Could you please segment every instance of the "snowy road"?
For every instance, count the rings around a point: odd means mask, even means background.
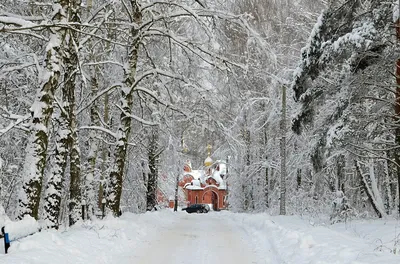
[[[278,216],[272,217],[265,214],[237,214],[229,212],[212,212],[208,214],[190,214],[179,212],[171,215],[174,219],[166,217],[169,221],[158,227],[156,232],[142,240],[141,246],[137,247],[129,263],[148,264],[202,264],[206,263],[247,264],[255,263],[260,264],[331,264],[400,263],[400,257],[377,245],[383,245],[387,249],[393,248],[395,242],[391,236],[384,238],[382,230],[390,234],[396,231],[397,222],[393,222],[389,227],[385,222],[379,222],[379,231],[373,236],[373,230],[367,225],[354,226],[350,223],[345,225],[345,230],[337,231],[333,229],[328,225],[315,225],[297,217]],[[366,227],[365,231],[361,231],[361,227]],[[372,239],[376,234],[378,239]]]
[[[208,214],[190,214],[180,211],[162,210],[162,211],[139,214],[126,213],[117,218],[110,216],[102,220],[86,221],[62,230],[44,230],[33,235],[12,241],[8,255],[0,244],[0,263],[25,264],[184,264],[255,264],[400,264],[400,220],[392,219],[358,220],[332,225],[323,221],[306,220],[298,216],[271,216],[265,213],[259,214],[243,214],[228,212],[212,212]]]
[[[251,240],[245,232],[234,222],[222,217],[217,212],[212,212],[208,214],[179,214],[179,221],[169,228],[166,228],[160,232],[146,245],[142,249],[138,249],[138,253],[134,258],[132,263],[149,264],[153,264],[157,263],[164,264],[187,264],[226,263],[241,263],[245,264],[258,263],[264,263],[259,260],[254,249],[247,242]]]

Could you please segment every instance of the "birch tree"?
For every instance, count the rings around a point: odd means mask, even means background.
[[[68,144],[70,152],[69,155],[70,182],[69,195],[69,224],[72,225],[77,221],[82,218],[81,211],[81,162],[80,149],[78,140],[77,127],[75,94],[76,92],[76,77],[79,71],[78,52],[79,43],[77,30],[79,30],[79,26],[71,26],[74,28],[68,32],[69,34],[68,43],[65,44],[66,48],[63,60],[65,63],[65,71],[64,78],[65,82],[62,90],[65,103],[63,111],[67,112],[68,132],[69,130]],[[70,0],[69,21],[77,25],[80,24],[80,12],[81,0]]]
[[[48,227],[58,228],[59,224],[60,204],[61,200],[62,188],[67,162],[69,160],[70,189],[69,202],[69,224],[72,225],[80,218],[80,202],[81,198],[80,187],[80,153],[78,144],[75,108],[76,77],[79,66],[78,61],[78,48],[79,44],[76,31],[77,26],[73,25],[71,29],[66,31],[61,43],[61,58],[63,69],[63,84],[61,85],[62,101],[59,118],[57,118],[58,128],[56,137],[55,164],[48,180],[48,184],[46,188],[45,206],[45,217]],[[80,23],[80,9],[81,1],[77,0],[63,1],[65,16],[65,22]]]
[[[147,185],[147,195],[146,193],[147,210],[150,211],[154,209],[157,204],[158,175],[159,169],[159,160],[161,152],[158,145],[159,142],[158,127],[154,127],[150,132],[149,139],[148,158],[149,156],[149,171]]]
[[[129,20],[133,25],[130,30],[130,39],[128,45],[128,64],[124,71],[125,76],[124,77],[123,86],[121,90],[120,107],[121,107],[120,122],[120,126],[117,133],[117,145],[114,156],[114,166],[109,176],[107,198],[107,205],[116,216],[120,209],[120,203],[122,188],[122,183],[125,166],[128,144],[131,128],[131,122],[134,87],[135,85],[140,41],[141,41],[140,31],[138,28],[142,22],[142,15],[139,3],[135,0],[132,0],[128,2],[130,5],[127,10],[129,16]]]
[[[55,28],[51,30],[50,39],[46,47],[45,66],[40,76],[40,87],[37,92],[36,98],[31,108],[30,133],[26,154],[23,173],[23,184],[19,199],[18,217],[21,219],[26,215],[31,215],[37,219],[38,215],[39,205],[44,171],[46,164],[48,142],[49,140],[49,125],[51,116],[53,112],[54,95],[60,81],[62,61],[62,42],[67,33],[65,29],[61,28]],[[60,1],[53,5],[53,15],[52,20],[56,23],[67,23],[67,18],[68,2]]]

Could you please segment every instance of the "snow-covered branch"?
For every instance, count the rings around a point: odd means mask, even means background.
[[[0,66],[0,79],[2,79],[6,77],[10,74],[10,72],[21,70],[25,68],[31,67],[32,66],[36,66],[36,62],[30,62],[28,63],[21,64],[14,66],[5,68],[1,68]]]
[[[18,116],[15,115],[7,117],[11,119],[16,119],[15,121],[10,123],[7,127],[3,128],[0,128],[0,137],[2,136],[14,128],[22,129],[25,131],[29,131],[28,129],[20,126],[19,125],[26,121],[31,117],[29,116]],[[3,117],[5,116],[3,115],[2,115]]]
[[[143,37],[149,36],[150,37],[155,36],[159,36],[169,38],[175,42],[176,44],[184,49],[189,51],[208,64],[218,68],[221,70],[226,70],[226,67],[222,67],[222,65],[232,65],[242,69],[246,69],[245,65],[234,62],[227,58],[221,55],[215,53],[211,51],[205,49],[200,46],[200,44],[191,43],[188,39],[183,39],[175,35],[171,32],[167,32],[163,30],[165,29],[160,28],[156,29],[154,28],[149,30],[143,34]],[[216,60],[206,59],[205,55],[206,55]]]
[[[106,22],[113,12],[113,10],[109,10],[104,16],[104,18],[99,22],[95,25],[91,32],[87,33],[85,38],[82,39],[79,43],[79,44],[81,47],[84,46],[89,39],[94,36],[97,36],[96,32],[102,28],[100,26]],[[103,6],[102,8],[104,8]],[[90,22],[90,19],[89,20]]]
[[[145,120],[133,114],[130,114],[125,111],[124,111],[122,107],[116,104],[116,107],[120,109],[125,115],[126,117],[130,117],[130,118],[134,119],[142,124],[150,126],[156,126],[160,125],[159,123],[155,123],[147,120]]]
[[[158,21],[163,21],[166,19],[171,19],[181,17],[190,17],[194,18],[196,22],[200,25],[202,25],[205,32],[210,33],[207,26],[201,18],[198,13],[198,10],[194,9],[192,9],[188,6],[177,3],[171,2],[164,2],[156,1],[142,7],[141,12],[143,12],[157,5],[164,5],[176,7],[182,10],[183,11],[175,11],[171,13],[167,14],[164,14],[156,16],[152,16],[151,20],[143,23],[141,27],[141,29],[147,28],[149,24],[153,24]],[[209,14],[205,16],[204,15],[201,17],[213,17],[213,15]]]
[[[95,62],[84,63],[82,66],[93,66],[106,64],[110,64],[114,65],[119,66],[122,68],[123,68],[126,66],[118,62],[114,61],[97,61]]]
[[[30,21],[29,21],[20,17],[6,16],[0,16],[0,24],[8,25],[12,25],[21,28],[34,28],[39,26],[40,25]]]
[[[100,126],[83,126],[79,127],[79,130],[85,130],[83,129],[90,130],[95,130],[105,133],[109,135],[115,139],[117,139],[117,137],[116,133],[115,133],[108,129]]]
[[[349,152],[358,157],[368,159],[380,159],[385,160],[395,165],[396,165],[396,167],[400,168],[400,164],[398,164],[395,160],[388,158],[383,154],[380,154],[376,153],[377,151],[382,152],[388,151],[390,149],[382,149],[384,150],[376,149],[372,149],[367,147],[349,143],[349,145],[356,149],[367,152],[369,154],[373,156],[363,155],[359,153],[357,153],[349,149],[345,149]],[[393,149],[397,149],[400,147],[393,147],[395,148],[390,148]]]
[[[184,115],[185,116],[187,116],[187,114],[182,111],[182,110],[167,102],[166,102],[160,98],[152,91],[148,89],[141,87],[137,87],[136,86],[135,91],[140,92],[142,92],[150,96],[155,100],[162,105],[166,106],[168,110],[169,109],[170,109],[176,112],[178,112]]]
[[[117,83],[101,91],[93,98],[92,98],[88,104],[77,110],[76,114],[78,115],[79,114],[84,110],[91,106],[92,104],[102,96],[107,93],[114,90],[115,89],[122,86],[122,83]]]

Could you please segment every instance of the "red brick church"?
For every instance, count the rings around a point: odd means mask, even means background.
[[[193,170],[190,161],[186,161],[184,168],[183,179],[179,182],[179,186],[184,190],[186,201],[186,205],[189,205],[197,203],[205,204],[209,204],[213,210],[220,210],[228,208],[226,200],[227,196],[226,171],[226,166],[225,162],[219,161],[213,161],[210,156],[211,146],[208,146],[208,156],[204,162],[204,169],[198,170]]]

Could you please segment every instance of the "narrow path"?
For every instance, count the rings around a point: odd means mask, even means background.
[[[268,263],[258,258],[255,251],[251,246],[251,240],[243,230],[233,222],[223,217],[229,215],[212,212],[207,214],[179,214],[177,223],[170,228],[166,228],[140,248],[138,248],[133,258],[132,263],[145,264],[203,264],[215,263],[262,264]]]

